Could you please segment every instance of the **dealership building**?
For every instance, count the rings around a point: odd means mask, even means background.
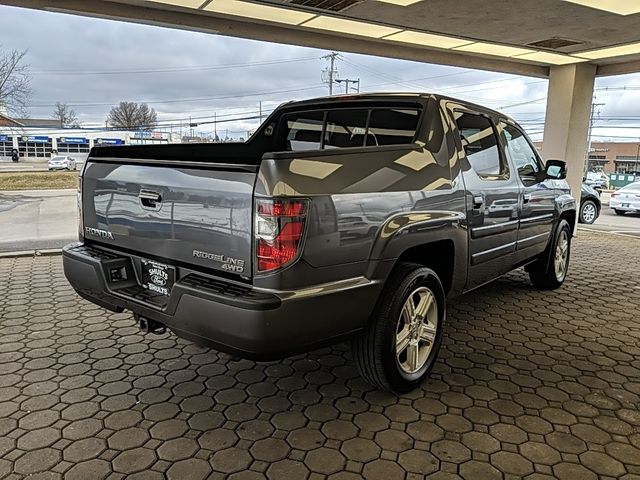
[[[92,146],[109,145],[162,144],[181,142],[178,133],[166,132],[71,128],[60,128],[60,121],[48,119],[14,119],[0,114],[0,161],[10,160],[14,150],[18,151],[21,160],[43,160],[57,154],[75,156],[79,160],[85,160]]]
[[[588,159],[588,171],[603,171],[606,173],[629,173],[636,172],[640,173],[640,142],[600,142],[592,141],[590,145]],[[534,142],[538,151],[542,150],[543,142]]]

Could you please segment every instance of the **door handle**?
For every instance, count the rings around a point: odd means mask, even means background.
[[[138,196],[141,203],[143,207],[150,208],[157,208],[162,199],[161,195],[159,193],[147,190],[141,190]]]
[[[529,193],[525,193],[523,196],[523,203],[530,203],[528,202],[532,199],[532,195]]]
[[[483,208],[482,207],[484,203],[484,197],[481,195],[473,195],[473,209],[477,210],[481,208]]]

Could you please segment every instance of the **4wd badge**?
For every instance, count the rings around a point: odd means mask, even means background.
[[[222,264],[221,268],[224,270],[237,273],[241,273],[244,272],[245,261],[241,259],[232,258],[225,255],[208,252],[193,250],[193,257],[206,259],[221,263]]]

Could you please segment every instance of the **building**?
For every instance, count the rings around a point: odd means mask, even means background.
[[[588,158],[588,171],[603,171],[606,173],[628,173],[635,172],[640,173],[640,142],[600,142],[592,141]],[[542,142],[534,142],[538,151],[542,151]]]
[[[100,145],[155,144],[180,143],[179,133],[165,132],[136,131],[72,128],[60,128],[59,121],[48,119],[16,119],[0,114],[0,161],[6,161],[11,159],[12,151],[17,148],[21,160],[44,160],[56,154],[65,154],[71,155],[82,161],[86,159],[91,148]]]

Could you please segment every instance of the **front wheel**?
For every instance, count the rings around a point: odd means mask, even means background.
[[[546,290],[557,289],[564,283],[568,270],[570,255],[571,231],[569,223],[565,220],[561,219],[557,227],[552,241],[545,253],[533,263],[528,268],[530,279],[533,285],[539,289]]]
[[[353,357],[360,373],[367,381],[382,389],[400,393],[409,391],[419,386],[426,378],[433,367],[441,344],[443,325],[445,318],[445,296],[442,284],[437,274],[432,270],[413,263],[401,263],[394,270],[385,285],[384,290],[364,331],[355,338],[352,343]]]
[[[616,209],[614,210],[616,214],[621,216],[625,215],[626,212],[623,210]]]
[[[585,200],[582,204],[580,210],[579,219],[580,223],[589,224],[593,224],[598,216],[598,210],[596,204],[591,200]]]

